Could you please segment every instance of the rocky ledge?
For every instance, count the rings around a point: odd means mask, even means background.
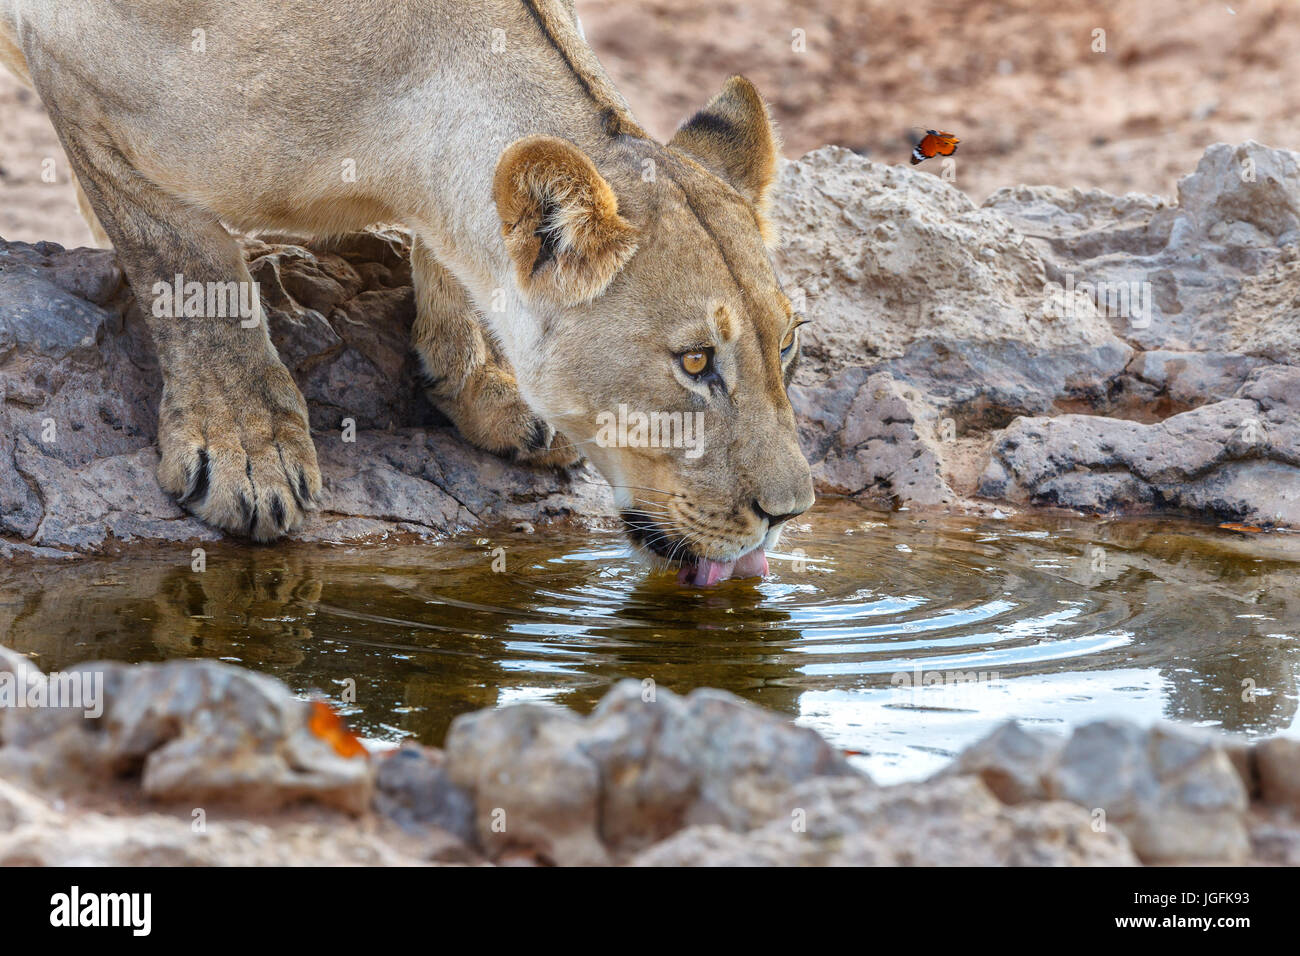
[[[1165,513],[1268,526],[1300,526],[1300,155],[1251,143],[1212,146],[1173,199],[1029,186],[997,191],[981,208],[932,173],[875,163],[842,148],[826,147],[783,166],[776,212],[784,241],[775,258],[788,290],[812,320],[792,397],[819,489],[887,507],[974,509],[1049,507],[1110,514]],[[278,236],[244,242],[266,302],[273,339],[308,399],[325,481],[326,507],[301,537],[337,541],[395,532],[441,534],[488,522],[607,512],[608,495],[590,469],[562,475],[516,467],[467,447],[425,401],[408,341],[414,311],[404,235],[378,230],[309,246]],[[154,409],[160,385],[152,349],[111,252],[0,242],[0,554],[96,552],[123,541],[204,539],[213,535],[160,492],[154,478]]]
[[[1277,738],[1257,745],[1172,724],[1144,728],[1121,722],[1088,723],[1066,739],[1005,724],[930,780],[880,787],[816,734],[722,691],[697,690],[685,696],[631,680],[615,686],[588,717],[552,706],[524,704],[466,714],[455,721],[442,751],[411,744],[369,755],[323,704],[302,700],[272,678],[207,660],[135,665],[88,663],[46,676],[25,658],[0,646],[0,865],[374,864],[887,865],[1124,865],[1196,862],[1300,865],[1300,742]],[[84,697],[69,707],[69,695],[78,686]]]

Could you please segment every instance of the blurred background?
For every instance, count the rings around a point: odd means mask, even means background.
[[[852,148],[884,163],[905,163],[914,137],[927,127],[951,131],[961,138],[954,184],[979,202],[998,187],[1028,182],[1172,195],[1177,178],[1192,170],[1207,144],[1248,140],[1300,149],[1300,0],[864,0],[577,0],[586,35],[645,127],[662,139],[713,94],[729,74],[742,72],[754,80],[774,108],[790,158],[830,142]],[[76,210],[67,166],[38,100],[0,69],[0,238],[84,245],[90,238]],[[42,181],[42,163],[54,157],[55,182]],[[1104,29],[1104,52],[1094,50]]]

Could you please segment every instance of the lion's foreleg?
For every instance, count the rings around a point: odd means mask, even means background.
[[[159,482],[191,511],[210,524],[264,541],[297,527],[320,493],[320,478],[304,400],[270,341],[256,288],[237,245],[213,214],[176,200],[134,169],[106,136],[63,124],[55,122],[89,203],[118,254],[153,337],[164,381],[158,424]]]
[[[413,343],[425,369],[427,390],[434,404],[455,423],[462,436],[476,446],[495,453],[542,464],[569,465],[580,457],[522,400],[513,374],[491,350],[471,300],[461,283],[438,262],[427,245],[417,240],[413,246],[412,261],[418,315],[413,330]]]

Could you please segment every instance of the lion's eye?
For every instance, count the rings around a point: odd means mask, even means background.
[[[713,363],[713,349],[701,349],[683,353],[678,357],[682,369],[689,375],[696,378],[704,377],[711,370]]]
[[[795,330],[793,327],[785,336],[781,342],[780,347],[782,355],[785,355],[793,347],[795,339]]]

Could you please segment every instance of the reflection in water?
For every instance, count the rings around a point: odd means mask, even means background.
[[[54,670],[86,659],[160,660],[187,657],[220,658],[274,674],[302,693],[323,693],[337,700],[354,682],[357,703],[342,708],[361,731],[375,738],[440,742],[453,716],[469,710],[523,700],[548,701],[588,711],[617,678],[648,679],[678,691],[715,685],[798,717],[846,749],[862,752],[864,766],[884,781],[923,774],[1007,716],[1059,729],[1099,716],[1168,717],[1256,735],[1300,731],[1295,717],[1300,656],[1300,542],[1289,536],[1247,536],[1171,522],[885,517],[845,503],[822,502],[808,526],[787,537],[770,579],[690,592],[631,563],[617,533],[566,528],[442,542],[349,548],[219,546],[208,551],[206,571],[192,571],[188,549],[57,566],[16,564],[0,568],[0,639]],[[506,571],[492,571],[496,547],[505,547]]]

